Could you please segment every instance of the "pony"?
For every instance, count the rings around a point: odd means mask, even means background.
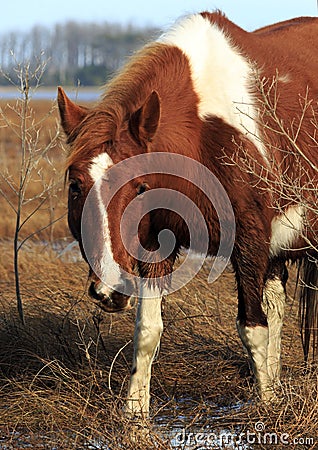
[[[93,107],[87,108],[71,102],[62,88],[58,87],[58,103],[61,121],[70,148],[67,165],[69,183],[68,206],[68,224],[88,264],[90,281],[89,294],[107,312],[124,311],[132,306],[132,297],[138,298],[134,339],[134,352],[126,405],[126,415],[145,416],[149,414],[151,366],[159,346],[162,332],[161,301],[174,279],[175,263],[182,247],[231,262],[236,278],[238,298],[237,330],[250,359],[260,399],[268,402],[274,398],[281,371],[281,337],[289,262],[299,262],[303,270],[300,300],[303,346],[307,359],[311,343],[317,352],[318,307],[314,300],[317,283],[317,210],[316,205],[318,154],[317,147],[318,49],[318,18],[303,17],[279,23],[249,33],[232,22],[220,11],[193,14],[181,18],[163,34],[130,57],[127,63],[107,85],[100,101]]]

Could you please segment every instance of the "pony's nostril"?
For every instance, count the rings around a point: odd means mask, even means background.
[[[133,285],[129,282],[129,290],[125,289],[125,293],[122,293],[120,288],[112,290],[108,288],[100,281],[93,281],[90,285],[88,292],[90,296],[94,299],[98,301],[98,305],[104,310],[108,312],[115,312],[122,311],[128,309],[132,307],[130,300],[131,295],[133,291]]]
[[[97,300],[102,300],[104,296],[100,290],[97,290],[97,288],[98,284],[94,282],[93,281],[90,285],[88,292],[90,296]]]

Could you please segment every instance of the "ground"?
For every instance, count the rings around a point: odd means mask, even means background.
[[[0,384],[0,448],[23,448],[22,442],[30,443],[38,448],[106,448],[116,449],[121,448],[152,448],[154,441],[159,448],[167,449],[183,440],[182,430],[195,433],[218,433],[225,430],[236,435],[240,432],[254,432],[255,423],[262,422],[267,432],[287,433],[292,437],[317,437],[317,371],[304,372],[297,319],[297,302],[290,296],[285,321],[283,344],[283,383],[278,393],[279,399],[275,405],[262,405],[257,403],[247,359],[235,330],[236,300],[234,277],[230,268],[212,285],[207,285],[208,263],[190,284],[166,298],[163,312],[165,329],[159,354],[153,367],[150,436],[139,436],[140,447],[130,443],[129,424],[122,416],[121,411],[126,392],[132,353],[132,340],[135,311],[114,315],[103,313],[86,295],[86,263],[75,261],[76,252],[60,256],[47,245],[31,246],[23,252],[21,260],[21,281],[26,324],[21,326],[16,309],[12,269],[8,263],[10,259],[10,242],[1,243],[1,279]],[[89,440],[94,440],[96,446],[88,447]],[[293,282],[289,283],[289,291],[293,293]],[[105,446],[96,447],[99,441]]]

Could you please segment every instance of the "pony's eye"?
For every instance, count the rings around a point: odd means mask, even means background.
[[[76,180],[71,180],[69,186],[69,191],[72,198],[72,199],[76,199],[81,193],[81,188],[79,182]]]
[[[137,190],[136,188],[137,195],[142,195],[149,187],[147,183],[142,183],[138,185]]]

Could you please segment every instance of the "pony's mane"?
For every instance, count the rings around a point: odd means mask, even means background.
[[[68,138],[68,142],[70,145],[70,151],[66,163],[66,170],[67,172],[72,165],[86,165],[91,160],[94,155],[102,152],[112,141],[117,125],[116,118],[111,114],[103,110],[99,106],[89,111],[87,115],[77,128],[76,127]]]
[[[165,76],[168,72],[168,68],[174,67],[175,73],[182,74],[182,68],[175,57],[175,53],[171,55],[171,47],[160,43],[155,42],[146,46],[135,54],[112,80],[105,85],[105,92],[100,102],[92,109],[88,113],[82,122],[73,132],[69,138],[71,149],[67,162],[67,168],[76,163],[86,163],[90,161],[94,153],[100,153],[105,146],[116,141],[119,127],[134,112],[139,108],[154,88],[160,89],[160,84],[164,85]]]

